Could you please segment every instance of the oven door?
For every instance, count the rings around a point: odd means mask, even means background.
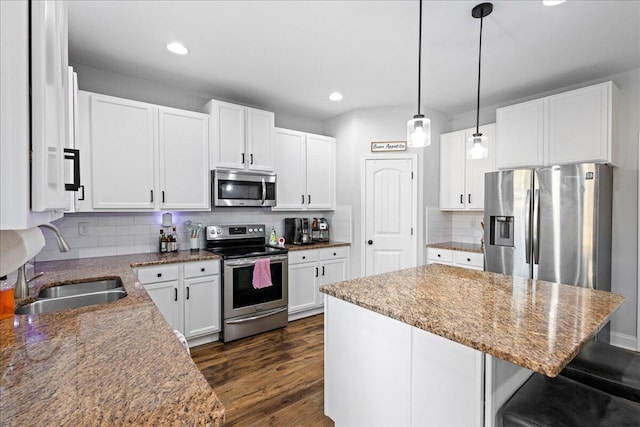
[[[240,172],[232,171],[213,171],[213,184],[212,193],[214,206],[276,206],[276,175],[272,174]]]
[[[245,258],[224,261],[223,282],[223,292],[224,296],[223,309],[223,319],[228,319],[243,315],[256,314],[276,308],[288,307],[288,255],[277,255],[275,256]],[[254,290],[252,283],[254,267],[256,260],[268,257],[270,264],[272,286]]]

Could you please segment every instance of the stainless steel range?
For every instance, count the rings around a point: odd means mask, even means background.
[[[227,342],[277,328],[286,326],[288,321],[288,258],[286,249],[269,246],[265,244],[266,233],[264,224],[256,225],[214,225],[206,227],[206,250],[214,253],[222,257],[222,283],[223,341]],[[254,271],[257,260],[268,259],[268,268],[271,278],[271,285],[257,288],[253,285]],[[265,267],[265,261],[259,261],[263,268]]]

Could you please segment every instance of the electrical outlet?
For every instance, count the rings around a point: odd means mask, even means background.
[[[89,234],[89,222],[80,222],[78,225],[78,234],[81,236],[88,236]]]

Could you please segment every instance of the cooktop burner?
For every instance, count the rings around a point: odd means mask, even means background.
[[[272,247],[265,245],[260,246],[253,246],[231,247],[215,247],[205,249],[220,256],[224,259],[229,259],[251,257],[267,256],[288,253],[287,249]]]

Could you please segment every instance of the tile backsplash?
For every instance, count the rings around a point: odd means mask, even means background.
[[[42,261],[83,258],[150,252],[158,251],[159,230],[171,231],[171,228],[162,228],[162,216],[164,212],[140,213],[100,213],[79,213],[67,214],[62,218],[53,222],[60,230],[72,249],[68,252],[62,254],[58,249],[57,242],[51,230],[43,230],[47,246],[35,257],[36,261]],[[284,235],[284,217],[326,217],[330,223],[332,240],[351,241],[351,207],[337,207],[335,212],[273,212],[269,209],[227,208],[209,212],[172,212],[180,250],[189,250],[189,238],[184,222],[188,220],[205,225],[220,224],[265,224],[267,233],[274,227],[278,236]],[[205,246],[204,231],[200,233],[200,248]]]
[[[427,243],[437,243],[449,241],[454,241],[466,243],[474,243],[479,244],[483,236],[483,230],[481,224],[483,220],[483,212],[459,212],[441,211],[437,208],[427,208],[428,228],[428,234]]]

